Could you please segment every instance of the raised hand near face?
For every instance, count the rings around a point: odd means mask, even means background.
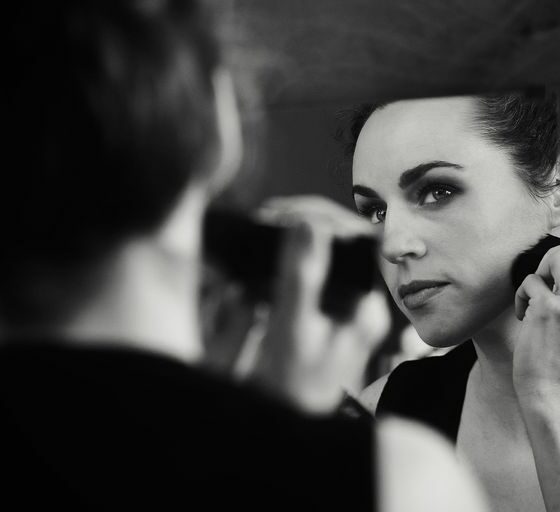
[[[359,299],[350,318],[343,321],[331,318],[321,310],[321,295],[328,272],[333,237],[353,236],[371,233],[369,224],[344,208],[323,198],[299,198],[270,201],[263,211],[263,217],[291,226],[284,244],[280,271],[268,323],[268,328],[261,347],[262,354],[256,369],[257,376],[270,387],[305,409],[314,412],[330,412],[339,404],[345,389],[359,389],[365,368],[372,351],[386,336],[389,325],[389,314],[384,296],[380,290],[374,290]]]
[[[515,344],[513,358],[513,381],[520,408],[529,437],[536,465],[539,481],[547,511],[560,511],[560,246],[551,249],[546,253],[535,273],[527,276],[517,291],[515,301],[516,315],[522,322]]]
[[[517,291],[515,299],[516,315],[522,322],[515,346],[513,366],[513,378],[516,391],[521,396],[535,393],[552,392],[560,402],[560,245],[549,250],[544,256],[535,273],[527,276]]]

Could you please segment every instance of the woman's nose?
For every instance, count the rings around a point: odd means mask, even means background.
[[[426,252],[426,247],[424,243],[421,239],[415,225],[411,220],[387,211],[381,243],[381,255],[388,261],[395,264],[403,262],[408,258],[417,259],[423,257]]]

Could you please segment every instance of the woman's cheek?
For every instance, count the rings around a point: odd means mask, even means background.
[[[385,283],[391,291],[394,287],[397,275],[397,271],[396,266],[388,262],[383,258],[379,258],[379,263],[378,261],[380,271]]]

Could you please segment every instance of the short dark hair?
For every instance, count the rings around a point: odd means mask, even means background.
[[[0,222],[2,237],[0,304],[3,316],[25,293],[18,289],[31,268],[46,272],[82,264],[103,256],[127,237],[151,231],[163,221],[216,143],[216,125],[211,78],[221,58],[214,38],[210,13],[196,0],[25,0],[8,4],[10,58],[5,69],[8,102],[6,127],[9,133],[0,193]]]
[[[511,156],[519,176],[527,185],[531,193],[538,198],[547,194],[560,184],[553,179],[555,166],[559,156],[558,101],[558,94],[552,90],[546,90],[475,96],[477,108],[474,120],[475,127],[492,143],[507,150]],[[345,159],[352,158],[360,132],[368,119],[374,112],[386,104],[363,104],[356,108],[341,114],[344,124],[338,132],[338,138],[343,143]]]

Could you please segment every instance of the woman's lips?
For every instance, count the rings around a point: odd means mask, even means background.
[[[403,302],[407,309],[411,310],[419,308],[423,306],[433,297],[440,293],[448,283],[443,283],[435,285],[429,286],[422,288],[417,291],[405,294],[402,299]]]
[[[405,284],[398,286],[398,293],[406,307],[410,310],[420,308],[429,300],[440,292],[443,288],[450,283],[447,282],[432,280],[415,280]]]

